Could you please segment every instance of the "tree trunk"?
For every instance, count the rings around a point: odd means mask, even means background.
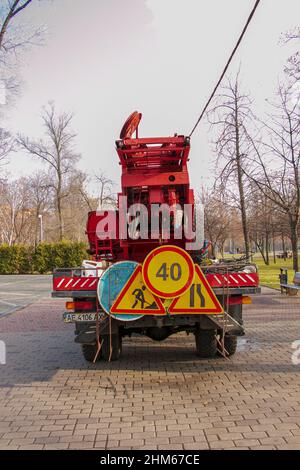
[[[298,223],[294,221],[291,221],[290,223],[291,237],[291,241],[293,257],[293,270],[297,272],[299,268],[298,257]]]
[[[247,222],[247,218],[245,204],[244,187],[243,189],[242,175],[241,168],[238,168],[238,182],[240,198],[241,213],[242,223],[243,233],[245,248],[245,253],[247,257],[248,259],[250,255],[250,247],[248,229]]]
[[[265,240],[266,256],[266,265],[269,265],[270,264],[269,259],[269,232],[266,232],[265,236]]]
[[[241,161],[240,146],[240,140],[238,116],[238,109],[237,94],[235,97],[235,135],[236,143],[235,141],[236,153],[236,159],[238,182],[238,187],[239,193],[241,214],[243,233],[246,257],[249,258],[250,256],[250,248],[249,235],[247,221],[246,208],[244,191],[243,180],[243,173]]]
[[[40,229],[39,231],[40,225],[40,221],[39,217],[40,211],[40,204],[38,204],[36,208],[35,217],[35,238],[34,243],[35,249],[39,243],[40,241],[41,243],[40,236]]]
[[[62,202],[61,185],[61,178],[59,174],[58,176],[58,186],[56,194],[57,194],[57,206],[59,225],[59,240],[62,241],[64,233],[63,232],[63,222],[62,211],[62,207],[61,200]]]
[[[34,244],[35,248],[36,248],[39,242],[39,221],[38,212],[35,217],[35,237]]]
[[[61,198],[58,198],[57,205],[58,210],[59,228],[59,240],[62,241],[63,239],[63,224],[62,213],[61,202]]]
[[[221,244],[221,255],[223,259],[224,257],[224,246],[225,242]]]
[[[4,39],[4,36],[6,32],[10,21],[12,17],[11,14],[12,12],[10,11],[4,21],[0,31],[0,49],[2,48]]]
[[[286,250],[285,246],[285,242],[284,235],[285,234],[281,233],[282,248],[282,250],[284,254]]]
[[[215,258],[215,253],[216,245],[215,243],[211,243],[211,253],[213,258]]]
[[[266,259],[264,251],[264,241],[263,239],[261,244],[256,240],[254,240],[254,242],[258,250],[262,257],[265,264],[266,266],[267,264]]]

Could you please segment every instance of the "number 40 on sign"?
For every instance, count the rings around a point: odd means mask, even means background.
[[[189,254],[184,250],[178,247],[174,246],[165,245],[154,250],[147,256],[143,264],[142,273],[144,282],[147,288],[154,294],[162,298],[172,298],[177,297],[185,293],[189,288],[193,282],[195,270],[193,262]]]

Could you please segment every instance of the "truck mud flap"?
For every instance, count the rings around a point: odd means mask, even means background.
[[[75,343],[84,344],[95,344],[96,342],[96,328],[94,327],[87,327],[86,330],[81,331],[76,337],[75,339]]]

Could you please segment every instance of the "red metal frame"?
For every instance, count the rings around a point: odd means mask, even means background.
[[[188,137],[180,135],[172,137],[142,138],[126,138],[116,141],[116,148],[122,169],[121,181],[122,191],[118,196],[118,205],[121,196],[127,196],[127,206],[136,203],[142,203],[147,206],[149,214],[152,203],[173,205],[194,204],[193,190],[190,189],[187,165],[190,149],[190,142]],[[90,252],[96,260],[103,259],[108,259],[117,261],[129,259],[141,262],[152,249],[163,244],[172,244],[184,248],[186,241],[184,237],[180,240],[175,240],[173,236],[173,229],[171,224],[170,239],[164,240],[158,238],[153,240],[149,229],[149,235],[147,240],[140,239],[136,240],[126,239],[112,239],[108,232],[106,240],[98,240],[96,227],[100,217],[95,211],[89,214],[87,229],[90,246]]]

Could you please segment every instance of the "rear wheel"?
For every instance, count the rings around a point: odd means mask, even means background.
[[[229,356],[235,354],[237,347],[237,336],[227,335],[225,335],[224,342],[224,346]]]
[[[230,335],[226,334],[224,340],[224,346],[227,353],[226,355],[229,356],[233,356],[231,355],[235,354],[237,347],[237,336]],[[220,351],[218,355],[222,355]],[[221,343],[221,339],[220,337],[220,341]]]
[[[93,362],[97,351],[97,345],[83,344],[81,345],[82,349],[82,352],[85,360],[89,362]],[[98,355],[97,360],[99,360],[101,356],[101,349]]]
[[[122,338],[120,334],[118,333],[115,334],[109,335],[105,335],[101,337],[102,345],[102,355],[105,361],[113,361],[118,360],[120,356],[122,351]]]
[[[199,357],[206,358],[212,357],[216,356],[217,350],[217,346],[216,331],[214,330],[200,330],[200,329],[195,332],[196,348],[197,354]]]

